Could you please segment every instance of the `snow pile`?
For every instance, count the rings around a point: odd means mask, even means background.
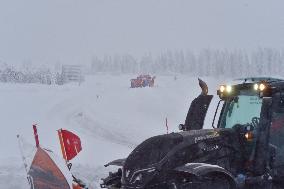
[[[19,134],[25,139],[26,143],[34,144],[32,125],[37,123],[40,142],[42,146],[53,150],[55,154],[61,155],[60,147],[56,130],[63,128],[69,130],[81,137],[83,151],[72,161],[74,174],[87,182],[90,188],[98,188],[101,177],[105,176],[111,168],[106,169],[102,166],[112,160],[126,157],[136,145],[151,136],[166,133],[165,120],[167,116],[170,133],[177,130],[178,123],[183,123],[191,101],[200,93],[197,79],[178,75],[176,80],[173,76],[157,76],[155,88],[140,88],[130,89],[130,79],[135,75],[98,75],[87,77],[85,82],[80,86],[74,83],[62,86],[31,84],[14,84],[0,83],[0,106],[2,133],[0,140],[1,151],[0,156],[0,188],[28,188],[25,173],[18,146],[16,135]],[[211,78],[202,78],[208,82],[210,94],[215,94],[219,82]],[[27,156],[32,154],[27,152]]]

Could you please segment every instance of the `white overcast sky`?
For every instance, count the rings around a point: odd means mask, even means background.
[[[284,48],[284,0],[0,0],[0,60],[13,63],[29,60],[44,63],[59,61],[63,63],[86,63],[90,61],[92,56],[96,55],[128,53],[139,56],[149,51],[155,53],[168,49],[198,50],[204,48],[232,49],[238,48],[251,50],[260,47]]]

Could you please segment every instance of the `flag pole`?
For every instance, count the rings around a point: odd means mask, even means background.
[[[24,154],[21,143],[20,137],[19,133],[17,136],[18,142],[18,144],[20,152],[22,159],[26,174],[28,182],[28,184],[32,187],[33,187],[32,184],[32,183],[28,174],[28,166],[25,155]]]
[[[64,144],[62,136],[62,131],[61,133],[62,129],[58,129],[60,130],[57,130],[59,138],[61,148],[62,154],[68,168],[68,162],[66,153]]]
[[[37,149],[38,147],[39,149],[39,139],[37,131],[37,124],[34,124],[33,127],[34,135]]]
[[[25,158],[21,144],[20,137],[19,133],[17,136],[19,149],[20,149],[20,153],[24,164],[24,166],[26,173],[28,173],[27,166],[26,158]]]

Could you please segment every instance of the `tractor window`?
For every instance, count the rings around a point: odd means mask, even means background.
[[[222,114],[220,118],[219,127],[224,128],[232,128],[233,126],[237,124],[241,124],[243,125],[252,122],[252,118],[256,117],[259,118],[260,116],[262,103],[262,99],[255,95],[242,95],[242,94],[238,96],[225,102],[224,105]]]

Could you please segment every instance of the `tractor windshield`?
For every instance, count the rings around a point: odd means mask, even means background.
[[[234,125],[239,124],[243,124],[241,125],[247,124],[252,122],[252,118],[256,117],[257,118],[261,117],[260,116],[262,103],[262,99],[254,92],[248,91],[241,91],[239,95],[235,97],[225,101],[221,115],[219,123],[219,127],[222,128],[232,128]]]

